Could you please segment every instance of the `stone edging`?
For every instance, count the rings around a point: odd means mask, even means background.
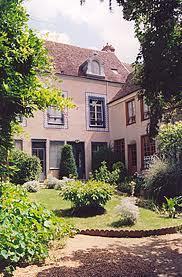
[[[123,237],[134,238],[138,238],[152,236],[163,235],[177,233],[179,228],[182,228],[182,225],[178,226],[172,227],[158,229],[148,230],[106,230],[92,229],[80,230],[79,234],[94,236],[109,237],[115,237],[119,238]]]

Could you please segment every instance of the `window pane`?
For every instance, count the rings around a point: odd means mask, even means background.
[[[48,124],[57,125],[64,125],[64,115],[62,111],[59,111],[52,107],[49,107],[47,113],[47,118]]]
[[[59,169],[60,165],[61,156],[62,148],[64,144],[64,142],[60,141],[51,141],[50,144],[50,168],[54,168]]]
[[[23,141],[21,140],[15,140],[15,148],[20,149],[18,150],[23,150]]]
[[[91,66],[91,71],[93,74],[100,75],[100,66],[98,62],[96,61],[92,61]]]
[[[90,108],[89,106],[90,114],[90,126],[97,127],[104,127],[104,111],[103,107],[104,103],[104,99],[102,100],[103,99],[92,98],[94,99],[90,99],[89,102]]]

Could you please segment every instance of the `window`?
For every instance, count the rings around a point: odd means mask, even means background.
[[[107,146],[107,142],[92,142],[91,147],[92,145],[92,155],[97,152],[101,150],[102,149],[106,148]]]
[[[118,140],[114,140],[114,152],[118,154],[119,156],[119,157],[124,164],[125,162],[125,143],[124,139],[120,139]]]
[[[47,111],[47,121],[48,125],[64,125],[64,115],[62,111],[57,110],[53,107],[49,107]]]
[[[60,164],[62,148],[64,144],[64,142],[62,141],[50,141],[50,154],[49,152],[50,160],[50,168],[57,169],[61,168],[60,167]]]
[[[23,150],[23,141],[21,140],[15,140],[14,145],[15,143],[15,148],[21,150]]]
[[[149,167],[150,163],[152,160],[154,153],[155,155],[156,149],[155,144],[155,140],[151,140],[147,135],[141,137],[141,145],[142,161],[142,167],[143,169],[147,169]]]
[[[96,97],[89,97],[89,125],[90,127],[94,127],[105,128],[105,100],[104,98]]]
[[[141,119],[142,121],[148,119],[149,117],[149,106],[145,103],[145,99],[143,99],[145,98],[141,99]]]
[[[91,70],[92,74],[96,75],[100,75],[100,64],[96,61],[92,61],[91,66]]]
[[[126,103],[126,117],[127,125],[129,125],[135,123],[136,123],[136,114],[135,105],[135,101],[133,100],[129,101]]]

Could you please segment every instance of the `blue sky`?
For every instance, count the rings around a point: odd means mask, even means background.
[[[133,23],[125,21],[122,17],[122,13],[121,8],[114,5],[112,14],[108,8],[108,0],[101,4],[99,0],[88,0],[84,6],[80,7],[80,0],[29,0],[24,3],[30,16],[30,26],[42,34],[46,34],[48,39],[87,48],[91,48],[101,50],[106,43],[112,44],[116,50],[116,54],[122,61],[130,63],[134,62],[139,48],[138,40],[134,36],[134,32]]]

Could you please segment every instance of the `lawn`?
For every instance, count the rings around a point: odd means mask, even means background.
[[[121,196],[116,195],[107,203],[105,207],[106,211],[104,214],[86,217],[75,217],[69,213],[69,209],[71,209],[71,202],[63,200],[59,195],[59,191],[51,189],[43,189],[36,193],[30,193],[30,198],[34,201],[43,204],[47,208],[53,211],[58,215],[64,217],[67,222],[72,223],[78,228],[81,229],[117,229],[112,225],[118,222],[120,218],[117,212],[116,206],[119,205],[122,198]],[[140,208],[140,215],[138,221],[134,226],[130,227],[117,228],[118,229],[133,229],[137,230],[154,229],[179,225],[182,224],[182,218],[172,219],[161,216],[154,212],[146,209]]]

